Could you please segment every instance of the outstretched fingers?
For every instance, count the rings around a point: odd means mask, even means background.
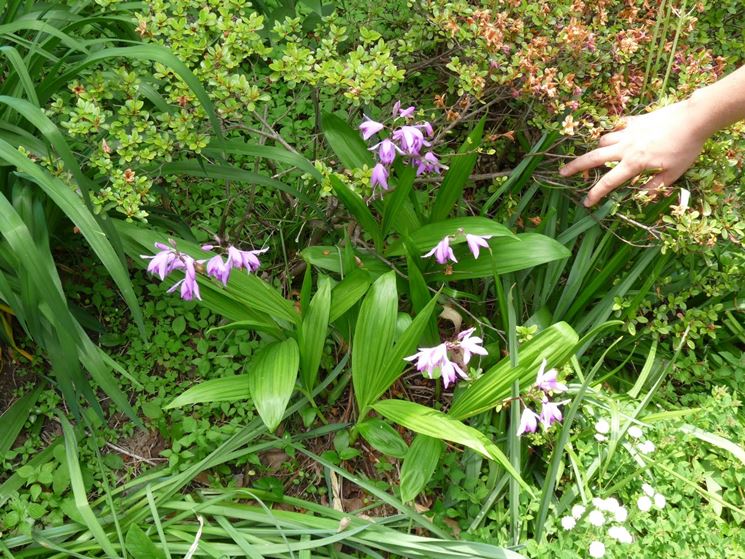
[[[584,206],[589,207],[593,206],[599,201],[622,184],[627,181],[638,175],[640,171],[638,167],[630,165],[623,160],[606,174],[592,187],[584,201]]]
[[[622,152],[617,144],[598,148],[579,157],[574,159],[565,166],[560,169],[560,174],[565,177],[573,175],[579,172],[598,167],[608,162],[616,161],[620,161],[622,157]]]

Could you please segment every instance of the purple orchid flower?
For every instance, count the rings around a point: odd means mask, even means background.
[[[207,261],[206,268],[207,274],[219,280],[226,286],[230,275],[230,268],[220,255],[216,255]]]
[[[239,269],[244,268],[249,273],[257,271],[261,265],[257,255],[262,254],[268,250],[268,248],[259,250],[247,251],[240,250],[232,245],[228,247],[228,257],[226,265],[229,269],[235,268]]]
[[[456,362],[446,359],[441,365],[440,369],[444,388],[448,389],[449,384],[457,382],[457,375],[468,381],[468,376]]]
[[[179,254],[173,247],[160,243],[156,242],[154,246],[160,250],[155,256],[147,255],[140,255],[144,259],[150,259],[147,269],[148,272],[159,276],[162,281],[167,275],[176,268],[178,260]]]
[[[547,361],[544,359],[540,367],[536,378],[535,385],[536,387],[545,392],[550,392],[548,391],[559,393],[567,391],[568,389],[566,385],[557,381],[557,377],[558,373],[556,369],[552,369],[545,371]]]
[[[441,264],[446,264],[450,260],[457,263],[458,262],[449,244],[450,242],[450,237],[446,236],[430,251],[421,257],[424,258],[434,255],[437,262]]]
[[[447,353],[447,344],[443,343],[436,346],[427,348],[420,348],[416,354],[403,358],[407,361],[417,360],[416,367],[419,372],[425,372],[431,378],[433,378],[434,370],[441,367],[443,362],[448,360]]]
[[[377,149],[380,162],[384,165],[390,165],[394,162],[396,155],[397,149],[395,145],[390,139],[385,139],[372,148],[372,150]]]
[[[429,143],[424,140],[424,136],[418,126],[403,126],[402,127],[394,131],[391,138],[398,143],[401,150],[408,155],[418,156],[423,146],[429,146]]]
[[[553,423],[560,422],[563,418],[561,410],[559,406],[564,404],[568,401],[556,402],[552,402],[545,398],[542,401],[542,408],[539,418],[545,430],[549,429]]]
[[[388,190],[389,188],[387,180],[389,175],[388,169],[381,163],[377,163],[373,169],[371,176],[371,185],[373,188],[377,185],[380,185],[383,190]]]
[[[457,337],[459,346],[463,353],[463,362],[465,366],[470,360],[472,354],[483,355],[488,355],[488,352],[482,347],[483,341],[481,337],[472,336],[472,334],[475,330],[475,328],[471,328],[459,333]]]
[[[363,139],[367,140],[385,127],[383,124],[375,121],[366,116],[365,117],[366,120],[359,126]]]
[[[415,106],[409,106],[408,108],[404,109],[399,109],[399,114],[397,115],[401,118],[408,118],[412,116],[416,110]]]
[[[416,175],[418,176],[424,173],[435,173],[439,174],[444,167],[444,166],[440,164],[439,160],[435,154],[431,152],[427,152],[422,158],[415,160],[417,167]]]
[[[184,278],[175,283],[168,291],[169,293],[174,291],[180,286],[180,290],[181,298],[188,301],[194,298],[201,300],[199,288],[196,275],[195,261],[192,257],[185,255],[180,255],[180,261],[184,270]]]
[[[538,425],[539,417],[535,412],[526,407],[522,414],[519,426],[517,432],[517,436],[521,436],[526,433],[535,433],[537,429]]]
[[[489,246],[487,240],[491,238],[491,235],[485,236],[476,235],[470,234],[466,234],[466,240],[469,248],[473,255],[475,259],[478,259],[480,252],[480,247],[487,248],[488,250]]]

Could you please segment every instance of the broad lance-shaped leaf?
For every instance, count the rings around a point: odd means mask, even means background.
[[[164,407],[164,409],[171,409],[188,405],[210,402],[227,402],[241,400],[247,400],[250,398],[249,385],[249,374],[245,374],[207,380],[189,388]]]
[[[355,218],[362,228],[372,239],[377,249],[380,251],[383,243],[383,236],[380,227],[360,195],[353,191],[345,184],[335,176],[332,175],[330,181],[335,193],[338,198],[349,212]]]
[[[370,275],[364,270],[358,269],[345,276],[343,280],[334,287],[331,293],[331,301],[329,322],[334,322],[358,302],[367,291],[371,283]]]
[[[465,186],[476,163],[478,156],[478,149],[480,145],[484,129],[485,117],[479,121],[476,127],[469,135],[457,153],[451,158],[450,166],[439,188],[430,216],[430,222],[437,222],[446,219],[455,205],[461,198]]]
[[[496,461],[514,478],[520,483],[523,488],[532,493],[531,489],[522,479],[513,467],[505,454],[487,437],[478,430],[463,423],[439,411],[413,402],[400,400],[382,400],[373,405],[373,409],[383,416],[415,432],[462,445],[472,449],[488,459]]]
[[[249,388],[253,401],[262,420],[269,430],[273,432],[281,421],[288,403],[295,388],[299,365],[299,347],[293,338],[284,341],[270,344],[261,349],[251,360],[248,366]]]
[[[331,286],[329,278],[320,278],[318,290],[311,300],[298,333],[298,341],[300,352],[300,363],[301,377],[303,385],[308,392],[312,391],[317,379],[318,371],[325,343],[329,320],[331,301]]]
[[[398,302],[395,273],[391,271],[383,275],[373,284],[362,303],[354,335],[352,349],[352,376],[356,399],[360,410],[364,410],[374,399],[379,391],[381,370],[390,352],[394,336],[397,316]]]
[[[493,276],[495,272],[499,274],[522,270],[571,256],[570,251],[558,242],[546,236],[534,233],[517,234],[517,238],[503,237],[493,238],[488,241],[494,260],[492,264],[492,257],[486,249],[482,248],[479,259],[474,259],[464,246],[458,247],[454,251],[459,262],[452,265],[452,272],[446,275],[441,271],[426,276],[429,281],[453,281],[465,279],[473,279]]]
[[[475,216],[449,219],[426,225],[412,232],[408,237],[409,247],[420,255],[430,250],[446,236],[453,236],[450,242],[452,247],[466,242],[465,234],[471,234],[479,236],[518,238],[510,229],[498,222],[488,218]],[[386,253],[390,256],[396,256],[406,254],[406,248],[401,241],[392,245]]]
[[[387,455],[398,458],[402,458],[406,455],[409,448],[399,433],[383,420],[375,418],[369,418],[357,425],[358,431],[367,442],[377,450]]]
[[[402,502],[410,502],[419,495],[431,478],[439,461],[444,445],[440,439],[421,434],[418,434],[414,439],[403,461],[401,469],[400,491]]]
[[[349,126],[346,122],[337,116],[331,113],[322,113],[322,128],[325,136],[328,143],[343,165],[349,169],[359,169],[365,166],[371,169],[374,163],[372,154],[368,151],[367,146],[358,131]]]
[[[437,293],[408,326],[396,341],[395,345],[391,346],[398,319],[397,306],[397,293],[395,287],[395,276],[390,272],[377,281],[387,277],[393,291],[388,291],[388,296],[395,299],[395,303],[390,299],[385,300],[385,307],[374,309],[376,297],[371,297],[376,282],[364,302],[358,319],[353,346],[353,380],[361,419],[365,416],[369,406],[379,398],[398,378],[406,365],[404,358],[414,352],[416,347],[426,330],[438,299]],[[355,378],[354,353],[357,343],[363,343],[375,348],[381,360],[369,369],[356,370],[359,376]],[[386,313],[385,320],[390,323],[388,334],[383,334],[381,323],[377,322],[373,312]],[[364,318],[365,338],[360,334],[360,327],[364,312]]]
[[[532,339],[519,347],[519,364],[513,368],[509,356],[504,358],[476,380],[460,387],[455,394],[449,415],[458,419],[465,419],[493,408],[510,396],[511,386],[515,380],[519,380],[520,386],[527,387],[534,382],[541,363],[546,358],[548,368],[560,366],[574,354],[579,337],[575,331],[566,323],[560,322],[541,332]]]

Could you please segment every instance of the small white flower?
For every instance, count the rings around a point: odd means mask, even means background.
[[[564,530],[572,530],[576,525],[576,519],[571,516],[566,516],[561,518],[561,524]]]
[[[634,425],[627,430],[627,434],[631,437],[635,439],[639,439],[643,436],[643,432],[638,426]]]
[[[656,450],[655,444],[648,440],[638,446],[638,450],[644,454],[650,454]]]
[[[608,438],[604,435],[599,433],[596,433],[594,436],[597,441],[602,442],[606,441],[607,439]]]
[[[605,546],[602,542],[598,541],[593,541],[589,547],[589,552],[590,556],[597,559],[604,557],[605,553]]]
[[[609,433],[610,429],[610,425],[607,420],[601,419],[595,423],[595,429],[597,433],[602,434],[604,435]]]
[[[691,192],[685,188],[681,188],[680,191],[678,207],[680,212],[684,212],[688,208]]]
[[[629,531],[625,527],[619,526],[614,526],[608,529],[608,535],[612,538],[621,543],[629,544],[633,542],[633,538]]]
[[[586,509],[584,506],[577,504],[572,507],[571,512],[572,517],[576,520],[577,520],[585,513]]]
[[[649,484],[645,482],[642,486],[642,490],[647,496],[652,497],[653,497],[656,492],[654,488]]]
[[[592,499],[592,503],[595,508],[602,510],[604,510],[605,503],[604,499],[603,499],[599,497],[596,497]]]
[[[648,512],[652,507],[652,500],[646,495],[639,498],[637,502],[637,506],[640,511],[644,512]]]
[[[616,498],[610,497],[605,500],[605,506],[607,511],[614,512],[620,507],[620,504]]]
[[[589,513],[587,520],[590,524],[596,526],[602,526],[605,522],[605,517],[600,510],[594,510]]]
[[[628,511],[625,507],[621,506],[614,511],[614,514],[616,522],[622,523],[626,521],[628,517]]]
[[[654,507],[660,510],[663,509],[666,505],[666,498],[662,495],[658,493],[654,495]]]

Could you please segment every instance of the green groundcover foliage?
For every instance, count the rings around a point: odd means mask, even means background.
[[[713,135],[684,177],[654,193],[642,187],[652,174],[644,171],[591,209],[581,201],[600,173],[564,179],[558,169],[632,116],[670,105],[745,63],[744,7],[739,0],[602,0],[389,0],[373,3],[356,0],[179,0],[44,2],[9,0],[0,11],[0,549],[2,557],[501,558],[745,558],[745,249],[744,122]]]

